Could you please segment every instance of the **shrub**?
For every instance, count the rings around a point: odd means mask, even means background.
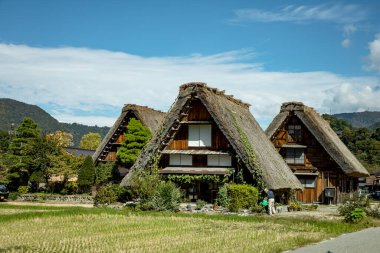
[[[96,167],[95,174],[95,183],[97,186],[104,185],[108,183],[112,180],[113,175],[113,171],[115,164],[113,163],[101,163]]]
[[[27,186],[19,186],[17,192],[20,194],[27,194],[29,191],[29,187]]]
[[[169,181],[170,182],[161,181],[157,188],[156,192],[155,193],[152,197],[151,199],[144,203],[143,204],[142,209],[147,209],[159,211],[178,211],[179,207],[179,205],[182,195],[180,189],[173,183]]]
[[[348,222],[353,223],[357,223],[361,221],[365,218],[366,218],[366,213],[363,209],[359,208],[355,208],[355,209],[345,215],[345,221]]]
[[[84,193],[88,193],[93,185],[94,184],[95,174],[95,167],[91,157],[87,156],[79,170],[78,177],[78,181],[77,181],[80,192]]]
[[[370,208],[370,206],[369,199],[368,199],[364,196],[360,196],[356,194],[354,194],[344,199],[343,203],[338,209],[339,214],[343,216],[349,215],[355,208],[359,208],[363,210]]]
[[[114,203],[118,201],[125,201],[126,199],[126,189],[123,187],[119,185],[114,184],[111,184],[100,187],[94,199],[95,205],[103,205],[110,204]]]
[[[249,209],[253,207],[257,204],[258,198],[258,191],[255,187],[245,184],[233,184],[228,186],[228,194],[230,198],[230,202],[229,207],[230,211],[235,212],[236,212],[240,209]]]
[[[73,182],[69,181],[71,182],[66,182],[63,188],[60,192],[60,194],[66,195],[67,194],[73,194],[77,193],[78,189],[78,187],[77,182]]]
[[[160,182],[159,174],[153,171],[152,172],[148,171],[138,170],[132,174],[132,178],[130,179],[129,186],[132,197],[132,198],[136,199],[140,199],[142,202],[150,200],[156,192]]]
[[[368,216],[369,216],[379,219],[380,217],[380,205],[377,205],[377,206],[370,208],[365,209],[366,212]]]
[[[251,210],[253,213],[263,214],[267,212],[265,207],[264,207],[261,205],[256,205],[252,207]]]
[[[203,200],[197,200],[196,203],[196,208],[197,210],[201,210],[207,203]]]
[[[226,208],[229,207],[230,201],[230,199],[228,195],[228,186],[229,185],[225,184],[224,185],[220,187],[217,196],[217,204],[221,206]]]
[[[9,194],[9,198],[12,200],[16,200],[18,198],[19,194],[18,192],[10,192]]]

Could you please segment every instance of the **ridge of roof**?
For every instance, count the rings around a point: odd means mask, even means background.
[[[180,87],[180,93],[183,92],[185,92],[190,89],[194,90],[196,89],[200,90],[205,89],[212,92],[217,95],[223,96],[229,100],[247,109],[252,105],[236,98],[235,99],[233,95],[229,95],[225,94],[225,90],[220,90],[217,88],[210,87],[206,84],[208,83],[200,82],[190,82],[188,83],[182,84]]]

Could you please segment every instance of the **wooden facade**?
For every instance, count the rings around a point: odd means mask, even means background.
[[[193,100],[190,104],[190,110],[187,115],[183,115],[180,121],[179,127],[175,135],[170,141],[164,150],[159,163],[160,168],[170,169],[172,167],[181,167],[182,172],[179,174],[205,174],[216,175],[222,177],[228,176],[228,171],[233,171],[233,168],[237,166],[237,162],[234,153],[230,148],[231,146],[228,141],[212,118],[206,107],[198,100]],[[219,185],[218,183],[212,182],[197,182],[182,184],[181,187],[185,193],[185,197],[190,201],[196,201],[197,199],[201,199],[210,202],[214,201],[216,197]],[[211,140],[210,145],[200,146],[189,146],[189,128],[192,126],[210,126],[211,130]],[[187,161],[186,165],[171,165],[170,158],[172,150],[176,152],[176,154],[182,155],[191,156],[191,162]],[[231,160],[230,164],[218,165],[210,165],[210,156],[215,156],[219,155],[226,156]],[[226,173],[221,175],[215,172],[221,168],[225,168]],[[195,168],[202,172],[194,172]],[[185,172],[187,168],[189,172]],[[178,174],[179,172],[174,173]]]
[[[341,201],[343,193],[354,191],[358,189],[358,178],[360,174],[365,175],[365,169],[361,171],[354,176],[349,175],[336,161],[354,159],[352,153],[344,152],[340,154],[334,149],[334,157],[327,151],[326,147],[327,143],[331,145],[335,141],[334,146],[344,146],[333,132],[322,118],[310,108],[309,108],[300,103],[283,104],[282,111],[283,114],[287,113],[285,118],[280,113],[267,130],[273,144],[301,183],[304,187],[304,191],[298,190],[296,193],[296,200],[306,203],[337,203]],[[312,118],[314,124],[322,124],[319,127],[329,128],[328,130],[320,130],[316,131],[305,124]],[[298,107],[298,110],[287,110],[288,107]],[[308,119],[307,113],[311,114]],[[324,141],[323,145],[320,140]],[[348,153],[347,157],[343,156]],[[303,115],[301,119],[299,115]],[[315,133],[319,134],[317,137]],[[339,141],[341,143],[335,144]]]

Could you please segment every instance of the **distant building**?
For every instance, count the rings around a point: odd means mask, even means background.
[[[274,119],[266,131],[267,135],[304,187],[304,191],[297,191],[297,199],[302,202],[311,203],[313,202],[336,203],[341,201],[342,193],[353,191],[358,189],[359,178],[370,175],[363,166],[348,149],[329,125],[314,109],[299,102],[289,102],[283,104],[279,113]]]

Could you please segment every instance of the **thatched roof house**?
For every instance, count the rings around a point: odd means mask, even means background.
[[[180,153],[186,155],[202,155],[206,156],[230,154],[232,158],[242,163],[253,178],[260,177],[267,187],[275,190],[282,189],[301,189],[302,186],[270,142],[248,109],[250,105],[234,98],[217,89],[209,87],[204,83],[189,83],[180,86],[179,95],[164,120],[160,130],[155,134],[143,150],[129,173],[123,180],[121,185],[126,186],[131,175],[136,170],[149,168],[157,158],[161,159],[165,155]],[[210,141],[210,146],[202,148],[192,148],[189,141],[181,139],[191,138],[190,130],[181,136],[180,129],[188,129],[190,125],[208,124],[212,125],[213,138],[216,133],[220,133],[219,139]],[[212,174],[223,173],[222,168],[213,169],[207,166],[203,168],[185,167],[177,168],[159,168],[169,173],[214,173]],[[228,150],[216,147],[215,145],[224,146],[214,143],[221,142],[224,137]],[[176,140],[182,142],[183,146],[173,145]],[[195,108],[199,108],[198,112],[194,113]],[[191,120],[189,115],[193,115]]]
[[[345,145],[331,127],[328,122],[321,117],[313,108],[306,106],[300,102],[289,102],[283,104],[279,113],[270,124],[265,132],[269,138],[273,138],[276,134],[287,121],[290,115],[296,115],[325,149],[328,153],[347,175],[355,177],[361,177],[369,175],[367,170],[363,166]]]
[[[144,126],[148,127],[152,134],[156,132],[164,117],[165,113],[150,108],[146,106],[142,106],[134,104],[126,104],[122,109],[121,115],[120,115],[99,146],[95,152],[92,157],[95,163],[101,162],[114,161],[116,160],[116,155],[117,149],[121,144],[124,140],[124,133],[127,127],[128,123],[131,118],[134,118],[140,121]]]
[[[367,171],[352,153],[348,149],[329,125],[313,108],[306,106],[300,102],[289,102],[283,104],[279,113],[266,130],[267,135],[278,151],[284,158],[294,173],[306,189],[302,192],[297,192],[297,199],[304,202],[325,202],[329,199],[336,203],[341,201],[342,197],[341,193],[353,191],[358,188],[358,178],[369,175]]]

